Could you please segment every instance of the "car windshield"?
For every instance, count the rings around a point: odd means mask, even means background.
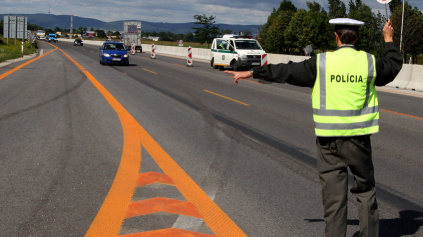
[[[253,40],[236,40],[235,42],[237,50],[238,49],[250,49],[255,50],[253,49],[261,50],[261,48],[257,41]]]
[[[125,50],[126,52],[126,48],[124,44],[105,44],[104,46],[104,50]]]

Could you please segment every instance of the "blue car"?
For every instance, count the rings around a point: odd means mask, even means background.
[[[120,64],[129,65],[129,55],[125,46],[124,43],[118,42],[104,42],[104,43],[100,49],[100,57],[99,61],[101,65],[110,64]]]

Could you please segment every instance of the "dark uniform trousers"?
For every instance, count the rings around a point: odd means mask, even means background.
[[[347,224],[348,177],[348,166],[354,177],[354,185],[350,191],[357,199],[359,217],[360,237],[377,237],[379,233],[379,217],[377,207],[375,184],[370,135],[346,137],[317,137],[316,141],[317,149],[317,167],[322,187],[322,196],[324,211],[324,217],[326,225],[325,231],[326,237],[342,237],[346,236]]]

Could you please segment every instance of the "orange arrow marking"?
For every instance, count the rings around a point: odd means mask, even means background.
[[[171,178],[167,175],[163,173],[151,172],[147,172],[149,173],[143,173],[139,175],[137,182],[137,187],[139,187],[151,184],[157,183],[161,183],[165,184],[174,185],[173,179]]]
[[[155,213],[160,212],[164,212],[183,215],[188,216],[199,218],[203,218],[201,214],[197,210],[193,204],[185,201],[176,200],[167,198],[158,197],[156,198],[132,202],[126,214],[126,218]]]
[[[175,228],[168,228],[170,229],[165,229],[161,230],[151,231],[140,233],[131,234],[127,235],[122,235],[118,237],[172,237],[176,236],[191,237],[215,237],[215,235],[213,235],[201,233],[189,231]]]

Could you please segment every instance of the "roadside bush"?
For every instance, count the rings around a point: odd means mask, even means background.
[[[22,55],[21,45],[21,41],[16,42],[16,46],[14,42],[14,41],[7,44],[3,38],[2,42],[4,43],[0,44],[0,62],[3,62],[8,60],[22,57],[23,55],[27,55],[35,53],[37,49],[37,45],[36,43],[31,46],[31,44],[26,42],[24,44],[23,54]]]

